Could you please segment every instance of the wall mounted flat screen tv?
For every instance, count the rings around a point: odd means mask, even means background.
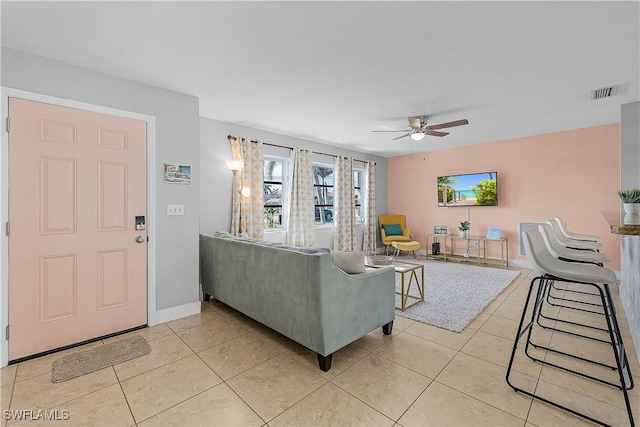
[[[438,204],[439,207],[467,206],[498,206],[498,198],[497,171],[489,172],[441,176],[437,178]]]

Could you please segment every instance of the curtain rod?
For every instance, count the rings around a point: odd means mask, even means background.
[[[279,148],[285,148],[283,149],[294,150],[292,149],[294,148],[285,146],[269,143],[263,142],[263,145],[271,146]],[[320,155],[330,156],[335,158],[339,156],[334,154],[329,154],[315,151],[311,151],[312,153]],[[356,159],[352,160],[364,163],[368,162],[368,161]],[[231,135],[228,135],[228,139],[235,138]],[[259,141],[251,140],[252,143],[256,143]],[[375,165],[377,163],[375,162],[371,162]]]

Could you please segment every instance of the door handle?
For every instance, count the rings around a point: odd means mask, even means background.
[[[143,243],[145,240],[145,238],[141,236],[137,236],[135,239],[136,242],[139,243]]]

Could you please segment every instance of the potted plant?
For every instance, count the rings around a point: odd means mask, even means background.
[[[621,189],[617,191],[617,193],[623,203],[623,207],[626,214],[636,214],[640,213],[640,188],[634,188],[632,189]]]
[[[464,222],[461,222],[459,228],[458,226],[460,233],[460,237],[468,238],[469,236],[469,232],[470,222],[468,221],[463,221]]]

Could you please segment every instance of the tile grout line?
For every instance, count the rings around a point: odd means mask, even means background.
[[[323,386],[327,384],[328,380],[313,372],[316,375],[323,379],[327,382],[323,384],[306,395],[289,407],[268,421],[258,414],[252,406],[241,396],[237,392],[232,386],[228,384],[228,381],[236,378],[278,357],[284,356],[306,369],[309,369],[304,365],[303,365],[288,354],[272,345],[259,336],[255,335],[257,339],[279,352],[277,356],[268,359],[252,367],[225,380],[210,366],[200,357],[199,353],[195,353],[205,364],[208,368],[212,370],[233,393],[263,421],[263,423],[267,424],[294,406],[302,400]],[[247,335],[244,335],[222,343],[210,348],[213,348],[228,342],[241,338]],[[202,350],[207,352],[208,349]],[[187,346],[189,345],[185,342]]]
[[[206,366],[210,369],[221,379],[222,383],[217,385],[223,384],[229,388],[258,418],[265,424],[267,424],[263,417],[258,414],[252,406],[241,397],[233,387],[227,383],[227,381],[235,378],[242,374],[262,365],[267,362],[273,359],[273,358],[267,360],[247,370],[225,380],[210,366],[203,360],[199,353],[195,353]],[[280,350],[276,348],[276,350],[283,354]],[[239,337],[235,339],[242,338]],[[222,343],[218,345],[225,344]],[[264,343],[268,345],[268,343]]]
[[[328,384],[330,384],[336,387],[342,391],[348,394],[366,406],[370,408],[380,414],[394,423],[393,425],[397,425],[397,421],[391,418],[382,412],[378,409],[372,406],[339,385],[333,382],[337,378],[341,375],[350,370],[358,363],[368,357],[375,354],[374,352],[383,345],[377,347],[373,350],[369,350],[365,348],[355,345],[358,347],[366,351],[369,354],[366,354],[351,365],[333,377],[328,379],[323,377],[327,382],[320,387],[305,396],[293,405],[278,415],[279,416],[316,391]],[[316,372],[292,358],[296,362],[303,366],[306,369],[314,373]],[[269,421],[270,422],[274,420],[277,416]]]
[[[121,382],[116,370],[115,369],[114,365],[110,366],[113,370],[115,375],[118,382],[118,385],[121,391],[126,403],[132,418],[134,422],[135,427],[136,426],[138,425],[138,421],[136,419],[135,415],[134,415],[126,394],[122,386],[122,382]]]
[[[462,394],[474,400],[497,410],[503,413],[516,418],[520,420],[525,424],[528,422],[526,418],[522,418],[518,416],[512,414],[508,412],[503,409],[486,402],[476,397],[457,389],[450,386],[436,379],[432,381],[441,385]]]
[[[230,389],[247,405],[252,412],[254,412],[259,419],[266,423],[260,415],[256,413],[254,409],[238,395],[232,387],[228,385],[224,379],[212,368],[208,365],[196,351],[192,348],[168,325],[164,323],[192,352],[190,355],[180,358],[168,363],[126,379],[125,381],[147,373],[151,372],[160,368],[194,355],[198,357],[205,365],[209,369],[222,381],[188,398],[174,404],[153,415],[142,420],[139,422],[143,422],[160,414],[195,397],[208,391],[222,384],[226,385]],[[233,340],[233,339],[217,344],[220,345]],[[132,413],[136,426],[138,423]],[[122,391],[126,400],[126,395],[123,389]],[[210,348],[203,350],[201,351],[206,351]],[[121,390],[122,386],[119,380]],[[238,339],[242,337],[238,337],[234,339]],[[201,325],[195,327],[201,327]],[[165,336],[171,335],[169,334]]]
[[[361,361],[365,358],[375,353],[369,351],[369,354],[365,356],[349,367],[328,381],[328,382],[354,398],[368,407],[390,420],[394,423],[393,425],[397,424],[397,420],[395,420],[383,413],[378,409],[372,406],[358,397],[354,395],[349,391],[345,389],[338,384],[337,384],[332,381],[341,375],[354,367],[357,363]]]
[[[244,400],[229,384],[228,387],[262,420],[267,424],[293,407],[310,395],[322,387],[326,385],[329,381],[323,377],[314,372],[312,373],[325,381],[325,383],[319,386],[302,397],[290,406],[267,421],[264,421],[264,418],[258,414],[249,403]],[[309,370],[307,367],[296,360],[288,354],[283,352],[277,357],[284,355],[284,356],[303,368]],[[260,366],[275,358],[272,358],[256,366],[233,377],[235,378]]]
[[[19,363],[16,367],[16,372],[14,373],[13,380],[11,384],[11,392],[9,400],[9,404],[6,409],[11,410],[11,404],[13,400],[13,395],[15,388],[16,381]],[[9,424],[8,420],[4,418],[4,422],[3,424],[4,426],[8,426]]]
[[[460,354],[472,357],[477,358],[476,356],[470,355],[462,351],[464,348],[479,331],[480,333],[480,329],[477,329],[473,334],[466,342],[457,352],[456,354],[439,373],[434,380],[439,383],[450,388],[449,386],[437,380],[438,377],[455,358]],[[495,407],[495,406],[468,394],[454,388],[457,391],[467,396],[510,415],[515,417],[521,420],[521,418],[514,415],[505,411],[500,408]],[[495,314],[495,309],[494,312],[489,315],[489,319],[486,320],[483,325],[492,318]],[[487,362],[506,370],[506,368],[500,365],[487,361]],[[524,420],[524,425],[526,425],[529,413],[528,409],[527,414]],[[502,301],[498,306],[497,310],[506,301]],[[530,398],[529,409],[530,409],[532,402],[533,398]],[[482,331],[484,333],[495,336],[497,335]],[[521,286],[522,282],[515,286],[517,287]],[[484,361],[484,359],[478,358],[480,360]],[[526,274],[522,279],[526,278]],[[497,337],[504,338],[499,336]]]

